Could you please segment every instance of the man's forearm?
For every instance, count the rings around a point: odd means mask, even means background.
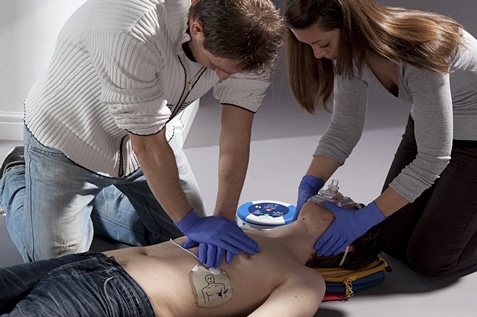
[[[131,135],[134,152],[138,158],[139,162],[151,191],[164,209],[175,222],[181,220],[192,208],[187,199],[187,198],[180,185],[178,171],[174,154],[166,139],[163,131],[155,135],[147,136],[139,136]]]
[[[226,154],[221,156],[219,160],[219,168],[218,175],[219,175],[217,199],[214,214],[223,216],[231,219],[235,219],[235,213],[237,209],[238,203],[246,176],[248,165],[248,151],[243,154],[234,153],[236,154]]]
[[[234,106],[230,106],[224,105],[222,109],[221,128],[219,147],[220,147],[218,177],[218,190],[216,204],[214,214],[219,215],[235,220],[235,214],[247,172],[250,150],[251,130],[254,114]]]

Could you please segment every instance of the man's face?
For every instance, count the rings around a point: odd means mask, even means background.
[[[189,47],[193,55],[197,62],[203,66],[211,69],[215,71],[220,80],[225,80],[231,75],[235,73],[239,73],[243,71],[239,66],[239,61],[229,59],[216,56],[211,53],[203,47],[204,36],[202,24],[198,21],[194,20],[189,20],[189,32],[191,37],[191,41],[189,43]]]

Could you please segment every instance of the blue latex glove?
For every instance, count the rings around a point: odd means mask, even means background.
[[[233,221],[221,216],[215,216],[201,217],[196,214],[193,209],[182,219],[174,224],[189,238],[184,245],[185,249],[199,244],[199,261],[203,263],[208,267],[219,267],[225,255],[227,263],[231,261],[234,255],[242,253],[253,254],[259,251],[258,244],[244,233],[242,229]]]
[[[335,255],[341,252],[356,239],[364,234],[371,228],[385,219],[384,216],[374,202],[359,210],[343,208],[338,206],[332,202],[326,201],[324,204],[336,217],[334,221],[315,243],[314,248],[319,256]]]
[[[317,194],[320,189],[324,186],[324,181],[317,177],[310,175],[304,175],[299,185],[298,190],[298,198],[296,208],[296,214],[297,216],[305,202],[307,202],[310,197]]]
[[[198,243],[190,239],[187,239],[183,246],[183,247],[187,249],[198,245],[198,256],[201,262],[208,267],[219,267],[222,262],[225,256],[226,263],[230,263],[232,260],[234,255],[240,253],[235,253],[227,251],[222,248],[210,244],[202,243]]]

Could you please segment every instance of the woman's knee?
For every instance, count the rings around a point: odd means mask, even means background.
[[[407,258],[406,258],[408,266],[414,271],[421,274],[426,276],[435,277],[444,276],[452,274],[456,272],[458,266],[458,262],[450,259],[449,255],[437,252],[430,251],[423,248],[419,248],[415,246],[409,246],[407,253]]]

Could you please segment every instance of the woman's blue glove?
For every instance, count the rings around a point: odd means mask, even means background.
[[[365,207],[358,210],[342,208],[332,202],[326,201],[324,204],[336,217],[334,221],[315,243],[314,248],[319,256],[337,255],[341,252],[356,239],[364,234],[371,228],[385,219],[385,217],[373,201]]]
[[[174,224],[189,238],[184,245],[185,249],[199,244],[199,261],[210,267],[219,267],[225,255],[226,261],[231,262],[233,255],[242,253],[253,254],[259,251],[258,244],[244,233],[242,229],[233,221],[221,216],[215,216],[201,217],[196,214],[193,209],[182,219]]]
[[[298,190],[298,198],[296,208],[296,214],[297,216],[305,202],[307,202],[310,197],[317,194],[320,189],[324,186],[324,181],[317,177],[310,175],[304,175],[299,185]]]

